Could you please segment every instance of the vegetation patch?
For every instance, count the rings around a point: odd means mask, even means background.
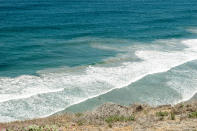
[[[197,118],[197,110],[196,112],[192,112],[189,114],[189,118]]]
[[[160,112],[162,111],[158,112],[157,111],[156,116],[160,117],[160,120],[163,120],[165,116],[168,116],[168,112],[164,111],[166,112]]]
[[[47,126],[49,125],[43,126],[32,125],[27,127],[23,130],[26,131],[59,131],[57,127],[55,126]]]
[[[168,116],[168,112],[160,112],[162,111],[156,113],[157,116],[165,117],[163,116]]]
[[[183,108],[184,106],[184,104],[182,104],[181,103],[180,108]]]
[[[83,113],[76,113],[75,116],[79,117],[83,116]]]
[[[175,113],[173,112],[170,113],[171,120],[175,120]]]
[[[111,128],[112,128],[112,124],[110,123],[107,125]]]
[[[80,126],[84,125],[84,121],[82,120],[78,120],[77,123],[78,126]]]
[[[133,121],[135,120],[135,117],[132,115],[128,117],[121,116],[115,115],[108,117],[104,120],[108,123],[120,122],[124,122]]]

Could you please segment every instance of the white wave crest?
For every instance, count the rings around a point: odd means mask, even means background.
[[[130,60],[126,61],[123,60],[118,66],[106,66],[98,65],[86,67],[82,67],[82,71],[72,73],[68,68],[64,69],[67,71],[49,73],[51,72],[40,72],[40,77],[36,76],[28,76],[26,75],[14,78],[2,77],[0,79],[0,102],[6,103],[6,102],[11,100],[32,97],[39,94],[48,93],[56,93],[56,99],[49,97],[51,104],[46,107],[53,106],[52,102],[58,101],[61,97],[61,102],[58,109],[62,109],[63,107],[78,103],[82,101],[108,92],[114,89],[124,87],[150,74],[162,72],[166,72],[172,68],[187,62],[197,59],[197,39],[192,39],[188,40],[165,41],[165,44],[169,46],[170,50],[155,47],[161,47],[157,44],[158,40],[152,46],[145,47],[134,45],[126,49],[127,53],[126,57],[129,57],[134,54],[141,61],[134,61]],[[39,114],[47,115],[58,110],[55,107],[54,110],[50,110],[47,112],[40,110]],[[19,114],[15,114],[17,118],[24,118],[29,117],[25,115]],[[5,114],[9,112],[9,106],[1,111]],[[181,45],[186,46],[186,48],[176,49]],[[23,110],[22,114],[28,114],[28,110]],[[38,112],[36,108],[30,110],[33,112]],[[30,117],[36,117],[40,116],[35,114]],[[171,45],[174,45],[175,50],[172,49]],[[112,58],[104,60],[106,61],[112,59]],[[189,99],[188,95],[187,97],[183,99]],[[132,52],[129,52],[131,48]],[[154,47],[156,48],[149,48]]]

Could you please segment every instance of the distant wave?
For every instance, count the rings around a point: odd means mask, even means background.
[[[197,34],[197,28],[193,27],[187,29],[188,32]]]

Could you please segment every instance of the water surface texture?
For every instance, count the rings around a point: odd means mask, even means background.
[[[26,119],[47,116],[70,107],[75,104],[79,104],[87,99],[91,102],[85,107],[101,104],[105,102],[114,102],[127,105],[133,102],[139,102],[148,103],[152,105],[171,104],[190,99],[197,91],[197,0],[0,0],[0,121],[9,121]],[[103,99],[96,99],[100,96]]]

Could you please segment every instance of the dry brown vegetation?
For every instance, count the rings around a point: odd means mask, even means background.
[[[49,116],[51,117],[29,120],[23,121],[19,121],[8,123],[4,123],[0,124],[0,127],[4,127],[6,129],[10,131],[197,131],[197,102],[191,102],[189,103],[183,103],[175,105],[176,106],[167,105],[155,107],[151,107],[147,105],[135,104],[128,106],[123,106],[111,103],[105,104],[99,107],[92,112],[80,113],[73,114],[69,113],[59,115]]]

